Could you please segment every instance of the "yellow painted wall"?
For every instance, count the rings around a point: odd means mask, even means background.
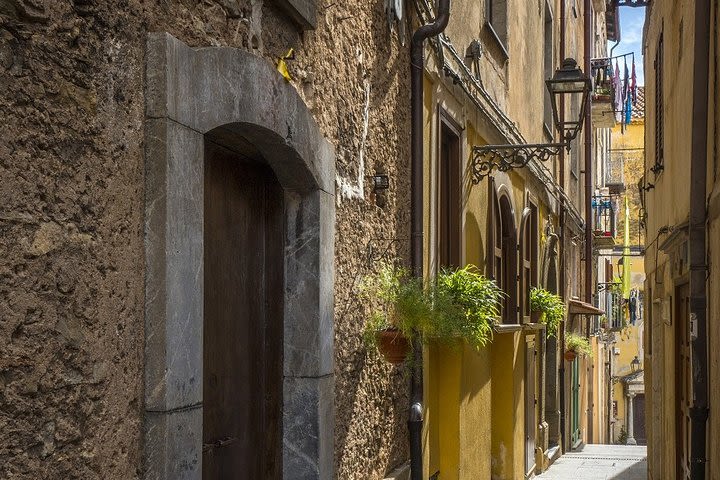
[[[525,342],[527,332],[496,333],[492,345],[478,352],[466,346],[453,348],[430,345],[425,349],[425,393],[426,417],[424,443],[426,477],[440,471],[439,479],[523,479],[525,472],[525,414],[524,410]],[[456,0],[451,3],[450,22],[446,31],[458,53],[463,55],[471,41],[479,38],[485,48],[479,71],[483,84],[500,109],[516,123],[525,138],[532,143],[546,141],[543,131],[543,113],[544,73],[542,58],[544,19],[544,2],[507,1],[511,21],[507,60],[502,56],[485,28],[485,1]],[[494,125],[498,120],[489,118],[452,81],[441,73],[434,55],[427,49],[424,85],[424,196],[425,252],[426,275],[433,276],[437,271],[437,179],[439,115],[441,111],[461,128],[461,157],[470,161],[473,146],[505,141]],[[488,180],[471,186],[469,164],[463,173],[462,212],[462,261],[484,268],[487,248]],[[540,263],[545,240],[544,229],[548,220],[558,232],[557,205],[548,195],[543,184],[522,168],[517,171],[494,173],[496,184],[505,186],[511,194],[517,229],[529,192],[539,204]],[[578,53],[581,35],[582,14],[577,17],[568,15],[568,27],[573,37],[567,52],[583,62]],[[559,36],[559,0],[552,0],[555,34],[555,67],[559,66],[557,43]],[[536,419],[540,420],[540,412],[536,406]]]

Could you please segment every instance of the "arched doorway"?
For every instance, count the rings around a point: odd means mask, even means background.
[[[258,150],[247,141],[235,141],[231,148],[212,131],[205,134],[204,163],[204,312],[203,337],[203,479],[246,478],[281,479],[283,318],[283,225],[284,197],[282,187]]]
[[[191,48],[166,33],[150,34],[147,44],[145,166],[145,249],[146,253],[144,479],[256,478],[292,478],[329,479],[333,477],[333,347],[334,182],[335,166],[333,147],[324,139],[298,94],[266,60],[233,48]]]

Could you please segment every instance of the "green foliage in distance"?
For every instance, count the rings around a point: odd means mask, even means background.
[[[552,337],[556,335],[560,324],[566,313],[565,305],[562,299],[557,295],[540,288],[533,288],[530,292],[530,303],[531,311],[541,312],[540,321],[546,325],[548,336]]]
[[[585,337],[571,333],[567,333],[565,339],[566,349],[574,352],[579,355],[587,356],[592,354],[592,350],[591,346],[589,342]]]

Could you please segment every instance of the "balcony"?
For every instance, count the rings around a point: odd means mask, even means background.
[[[591,107],[592,123],[594,128],[613,128],[616,124],[616,118],[614,106],[614,91],[612,83],[612,77],[609,73],[611,68],[611,63],[610,59],[604,58],[592,60],[592,68],[594,84],[593,90]]]
[[[616,213],[615,200],[612,196],[606,195],[597,195],[592,198],[592,207],[594,215],[593,244],[598,249],[614,248],[615,244],[614,238],[616,234]]]

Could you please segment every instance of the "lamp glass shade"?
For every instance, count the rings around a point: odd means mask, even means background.
[[[567,58],[563,62],[561,67],[557,69],[553,78],[546,81],[546,85],[551,95],[551,104],[556,127],[562,134],[563,139],[567,144],[576,138],[582,128],[585,115],[591,87],[591,81],[582,71],[578,66],[576,61],[571,58]],[[560,96],[566,96],[580,94],[580,106],[577,119],[564,120],[561,122],[559,112],[561,103],[559,100]]]

